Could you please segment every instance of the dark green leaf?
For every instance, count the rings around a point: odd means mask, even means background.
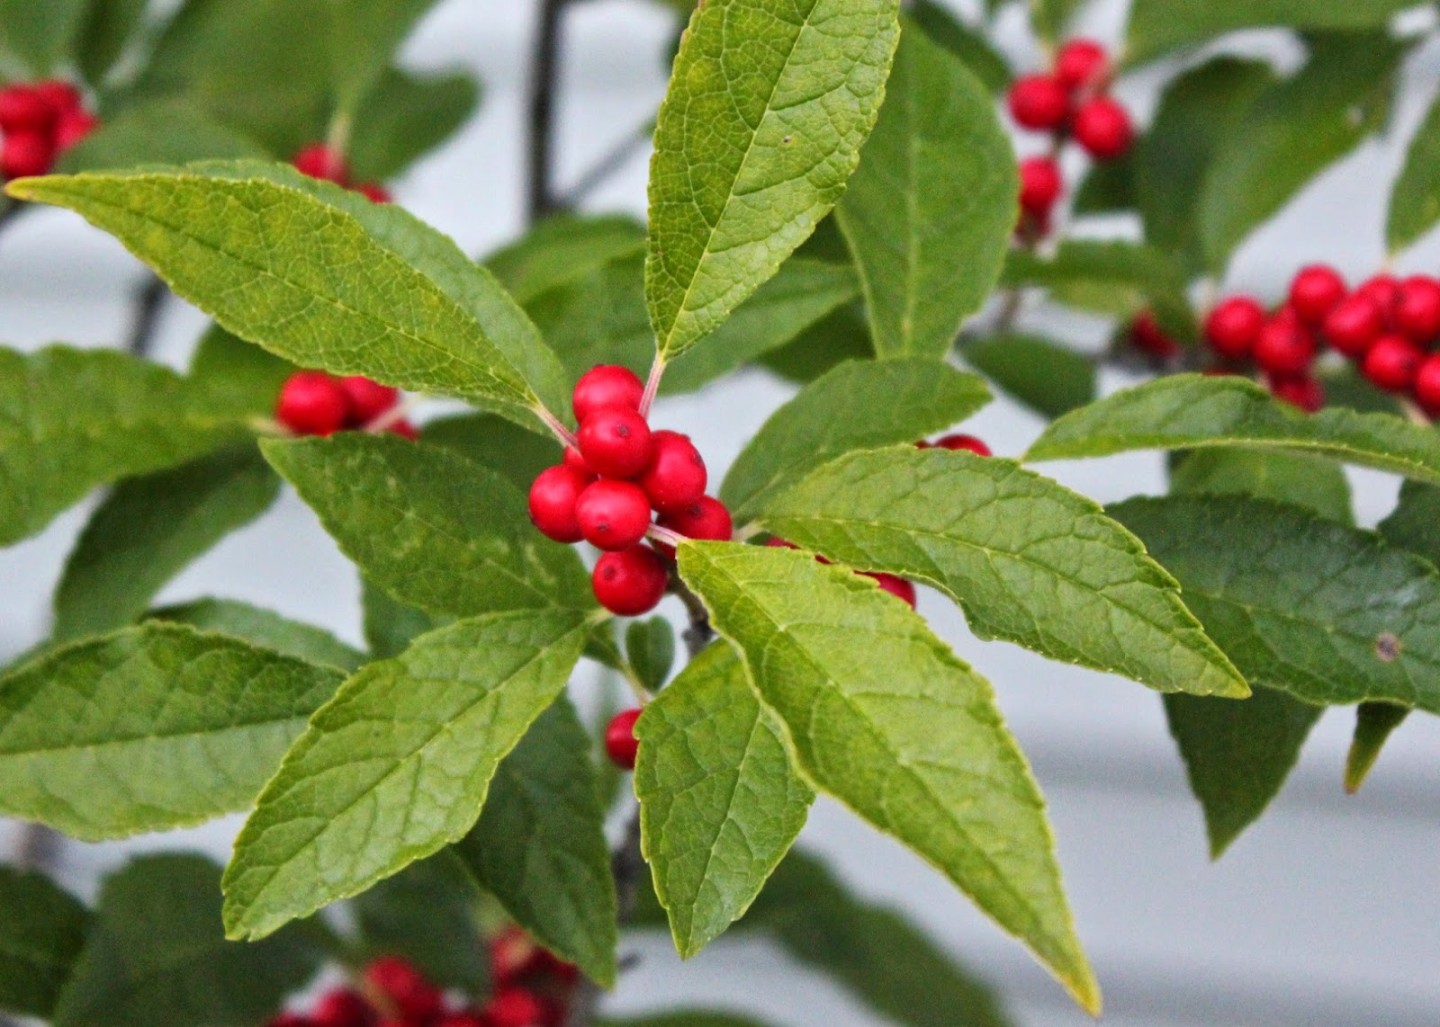
[[[349,671],[356,670],[364,660],[363,654],[338,640],[334,635],[314,626],[286,618],[272,611],[234,600],[200,599],[189,603],[155,609],[146,614],[146,619],[185,624],[203,631],[224,634],[295,659]]]
[[[1042,258],[1022,249],[1012,251],[1004,273],[1004,284],[1010,287],[1038,286],[1047,289],[1059,302],[1108,315],[1131,317],[1144,308],[1151,308],[1164,326],[1181,339],[1195,339],[1198,333],[1186,294],[1184,278],[1165,254],[1148,246],[1122,241],[1080,241],[1064,242],[1052,256]]]
[[[910,16],[932,41],[947,49],[961,59],[973,74],[977,76],[992,93],[1000,93],[1008,87],[1012,79],[1012,74],[1007,60],[990,42],[982,32],[964,23],[946,7],[934,0],[919,0],[910,8]]]
[[[1406,549],[1440,567],[1440,488],[1407,480],[1402,487],[1398,505],[1388,518],[1379,525],[1379,532],[1395,546]]]
[[[474,881],[452,853],[446,852],[413,864],[359,896],[353,903],[361,940],[368,955],[400,954],[413,961],[432,982],[472,993],[483,991],[488,983],[485,943],[477,923],[476,911],[481,897]]]
[[[1138,207],[1135,148],[1118,158],[1092,164],[1075,193],[1073,212],[1078,216],[1127,212]]]
[[[1206,0],[1198,3],[1193,0],[1135,0],[1130,18],[1126,57],[1132,63],[1149,60],[1179,46],[1200,44],[1215,36],[1241,29],[1273,26],[1309,30],[1342,30],[1383,28],[1395,13],[1415,5],[1414,0]]]
[[[1240,494],[1284,502],[1310,509],[1321,516],[1345,524],[1353,523],[1350,486],[1342,468],[1333,460],[1302,453],[1237,449],[1208,449],[1184,453],[1171,476],[1172,492],[1210,495]]]
[[[267,154],[260,144],[234,129],[216,122],[208,115],[182,100],[162,100],[127,110],[112,120],[104,122],[98,130],[62,157],[58,168],[67,173],[126,169],[140,165],[179,164],[208,159],[266,158]]]
[[[293,364],[241,339],[213,323],[200,340],[191,362],[190,377],[196,389],[204,392],[207,407],[220,411],[233,411],[238,417],[269,417],[273,415],[281,388],[286,379],[298,369]]]
[[[480,84],[466,72],[419,77],[399,69],[389,69],[362,103],[350,141],[348,155],[353,174],[361,180],[384,180],[398,175],[421,157],[451,138],[470,118],[480,104]]]
[[[81,951],[89,926],[89,914],[77,900],[39,873],[24,873],[0,865],[0,1010],[48,1019]]]
[[[1036,0],[1030,6],[1035,30],[1042,40],[1052,44],[1057,43],[1066,38],[1071,21],[1084,0]]]
[[[143,24],[149,0],[89,0],[88,10],[80,27],[76,48],[77,61],[87,80],[98,87],[122,55]]]
[[[1037,412],[1052,418],[1095,400],[1097,369],[1093,360],[1061,344],[1035,336],[1009,335],[977,339],[965,345],[962,354],[966,362],[989,378],[1004,391]]]
[[[871,360],[875,355],[862,303],[843,306],[799,335],[781,348],[762,355],[758,362],[785,379],[803,384],[812,382],[841,364],[849,361]]]
[[[552,435],[535,433],[494,414],[463,414],[428,422],[424,428],[424,442],[446,448],[502,474],[526,494],[540,472],[560,462],[562,454],[561,447]]]
[[[1417,241],[1440,220],[1440,99],[1436,99],[1412,138],[1404,163],[1391,193],[1386,232],[1387,245],[1392,254],[1405,249]]]
[[[1347,793],[1354,794],[1358,791],[1377,761],[1384,745],[1391,735],[1404,721],[1411,711],[1410,707],[1381,702],[1363,702],[1358,705],[1355,729],[1345,768],[1344,782]]]
[[[86,15],[87,0],[45,0],[39,3],[34,0],[0,0],[0,64],[7,57],[16,62],[34,78],[46,77],[68,53]]]
[[[485,264],[517,301],[526,306],[550,290],[573,284],[624,258],[643,256],[645,249],[645,227],[630,217],[615,215],[585,217],[570,215],[557,215],[539,223],[520,239],[485,258]]]
[[[673,665],[675,653],[674,628],[662,617],[654,617],[647,620],[636,620],[631,622],[626,631],[626,651],[629,661],[645,687],[652,692],[658,691],[668,678]]]
[[[400,655],[415,638],[440,626],[436,619],[422,611],[398,602],[368,581],[362,579],[362,595],[365,638],[376,658],[387,659]]]
[[[331,71],[331,83],[339,116],[359,117],[364,109],[361,102],[384,73],[419,19],[435,6],[437,0],[328,0]]]

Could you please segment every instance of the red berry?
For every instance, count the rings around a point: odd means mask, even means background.
[[[777,536],[772,536],[764,543],[765,547],[792,549],[798,549],[799,547],[793,543]]]
[[[408,420],[403,418],[389,425],[386,430],[390,433],[410,441],[418,441],[420,437],[420,431]]]
[[[376,1016],[371,1006],[358,992],[348,989],[336,989],[323,994],[316,1003],[308,1019],[316,1027],[370,1027]]]
[[[1117,102],[1107,97],[1098,97],[1083,104],[1076,113],[1073,129],[1075,138],[1090,155],[1098,160],[1114,159],[1124,154],[1133,143],[1134,129],[1130,116],[1126,109]]]
[[[1325,394],[1323,386],[1318,379],[1310,375],[1292,377],[1272,378],[1269,382],[1270,391],[1277,398],[1312,414],[1323,408],[1325,401]]]
[[[1138,314],[1130,329],[1130,341],[1141,351],[1162,359],[1172,359],[1181,352],[1181,345],[1164,331],[1152,311],[1144,310]]]
[[[1386,319],[1374,295],[1362,289],[1347,298],[1331,311],[1324,323],[1324,335],[1338,351],[1354,359],[1363,357],[1374,342],[1385,331]]]
[[[7,134],[0,146],[0,176],[7,180],[48,174],[54,165],[55,151],[50,136],[32,132]]]
[[[32,86],[17,84],[0,89],[0,131],[6,134],[49,133],[53,128],[58,112],[46,99],[44,95]]]
[[[545,470],[533,481],[529,494],[529,515],[532,522],[540,532],[555,541],[569,544],[581,541],[584,536],[577,517],[577,500],[592,482],[593,478],[568,466],[560,465]]]
[[[1058,51],[1055,64],[1055,77],[1069,90],[1079,90],[1102,84],[1109,77],[1110,67],[1106,51],[1097,41],[1081,38],[1068,41]]]
[[[383,385],[363,376],[350,376],[339,379],[340,384],[348,399],[351,425],[358,428],[366,425],[392,410],[398,402],[399,394],[397,389]]]
[[[594,412],[604,407],[622,407],[638,411],[643,399],[644,385],[636,375],[625,367],[613,365],[597,365],[582,376],[578,381],[573,392],[572,403],[574,414],[577,420],[582,422]]]
[[[1400,284],[1398,279],[1388,274],[1379,274],[1363,283],[1357,288],[1356,293],[1369,296],[1377,305],[1386,321],[1388,327],[1398,301]]]
[[[1033,157],[1020,162],[1019,169],[1021,186],[1019,200],[1022,210],[1037,217],[1043,217],[1049,213],[1062,194],[1064,187],[1063,176],[1058,164],[1052,157]]]
[[[491,982],[493,987],[500,988],[533,972],[538,964],[537,955],[541,950],[520,927],[511,924],[489,942],[489,958]]]
[[[81,109],[83,102],[83,95],[77,86],[63,80],[51,79],[35,83],[31,89],[36,96],[49,106],[56,116]]]
[[[1257,364],[1268,373],[1278,376],[1297,376],[1306,372],[1316,356],[1315,338],[1294,315],[1282,311],[1263,325],[1255,343],[1253,354]]]
[[[863,572],[863,576],[873,578],[877,583],[880,589],[904,601],[912,608],[916,607],[917,597],[915,586],[909,581],[887,573],[879,572]]]
[[[640,487],[630,482],[603,479],[585,487],[574,504],[575,516],[585,539],[602,550],[619,551],[633,547],[644,538],[651,522],[651,509],[648,498]]]
[[[703,498],[707,482],[707,471],[702,456],[688,437],[677,432],[662,430],[651,434],[652,449],[650,462],[637,481],[648,497],[654,509],[663,513],[685,507]]]
[[[379,204],[388,204],[393,202],[393,197],[387,188],[378,183],[363,183],[356,186],[356,190],[372,202]]]
[[[1036,130],[1052,130],[1060,127],[1068,117],[1070,105],[1068,91],[1058,78],[1048,75],[1031,75],[1017,80],[1010,89],[1008,100],[1010,112],[1016,123],[1026,128]]]
[[[579,450],[573,447],[565,447],[562,459],[565,466],[591,477],[596,477],[593,470],[585,460]]]
[[[644,546],[635,546],[626,550],[604,554],[597,563],[592,574],[592,586],[596,598],[605,609],[620,616],[639,616],[652,610],[662,599],[668,584],[668,573],[663,559],[653,550]]]
[[[465,1011],[463,1012],[452,1012],[444,1015],[437,1021],[435,1027],[491,1027],[490,1022],[485,1019],[481,1013]]]
[[[618,767],[624,770],[634,770],[639,744],[634,732],[634,726],[642,712],[639,708],[620,712],[610,721],[605,733],[605,748],[610,759]]]
[[[692,540],[730,541],[733,536],[733,524],[730,513],[723,503],[712,497],[704,497],[682,509],[666,514],[658,523]]]
[[[347,183],[349,178],[349,170],[344,155],[326,144],[321,143],[305,147],[294,157],[293,166],[302,173],[314,178],[343,185]]]
[[[412,963],[399,957],[387,956],[375,960],[363,971],[366,981],[391,1001],[404,1018],[426,1020],[439,1014],[443,1007],[443,997],[440,990],[430,983]]]
[[[636,476],[646,469],[651,457],[651,432],[644,418],[634,409],[616,406],[611,406],[592,411],[581,420],[578,435],[579,448],[587,463],[601,476],[629,479]]]
[[[546,1010],[542,1002],[528,991],[516,988],[502,990],[495,994],[482,1012],[491,1027],[545,1027]]]
[[[985,442],[974,436],[965,434],[951,434],[943,437],[934,444],[934,448],[941,448],[953,451],[965,450],[981,457],[992,457],[992,451]]]
[[[55,129],[54,144],[58,151],[63,152],[77,145],[94,132],[100,126],[100,119],[80,108],[62,113],[59,118]]]
[[[1440,281],[1426,276],[1416,276],[1405,279],[1400,285],[1393,312],[1394,323],[1400,333],[1416,343],[1427,344],[1440,337]]]
[[[1365,357],[1362,366],[1363,375],[1378,387],[1387,391],[1399,393],[1409,390],[1415,382],[1421,363],[1425,361],[1425,353],[1406,338],[1396,335],[1386,335],[1375,341]]]
[[[1206,338],[1215,352],[1229,360],[1240,360],[1249,356],[1266,320],[1265,310],[1251,297],[1237,296],[1224,301],[1213,309],[1207,319],[1205,327]]]
[[[283,385],[277,402],[276,419],[290,431],[300,435],[328,436],[344,428],[348,419],[349,403],[345,390],[337,379],[323,372],[315,371],[303,371],[292,375]]]
[[[1293,279],[1289,294],[1289,305],[1306,325],[1314,327],[1321,325],[1329,314],[1347,297],[1347,287],[1345,281],[1334,269],[1326,265],[1312,265],[1302,269]]]
[[[1440,417],[1440,353],[1427,358],[1417,372],[1414,383],[1414,396],[1424,411],[1433,418]]]

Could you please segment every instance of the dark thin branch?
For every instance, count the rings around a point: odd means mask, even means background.
[[[527,216],[531,224],[557,209],[559,205],[554,186],[554,160],[555,126],[560,69],[560,56],[563,15],[567,0],[540,0],[539,19],[532,64],[528,103],[528,177]]]
[[[2,230],[22,214],[26,206],[21,202],[0,197],[0,230]]]
[[[146,358],[150,355],[159,321],[168,293],[165,283],[152,274],[136,292],[134,318],[126,342],[126,350],[134,356]]]

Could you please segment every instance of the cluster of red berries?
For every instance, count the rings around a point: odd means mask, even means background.
[[[674,550],[664,539],[678,536],[692,539],[729,541],[734,533],[730,513],[720,501],[705,494],[708,473],[701,455],[688,437],[675,431],[651,431],[643,412],[644,386],[636,375],[621,366],[599,365],[582,376],[573,392],[573,408],[579,427],[575,445],[566,448],[562,464],[546,469],[535,479],[528,496],[531,521],[545,536],[562,543],[588,542],[605,551],[592,571],[594,595],[606,609],[623,616],[639,616],[656,607],[668,587]],[[652,547],[642,544],[648,535],[655,540]],[[659,516],[652,527],[652,512]]]
[[[1052,72],[1021,77],[1009,90],[1008,105],[1013,120],[1023,128],[1052,134],[1052,154],[1025,159],[1020,163],[1022,222],[1037,235],[1047,234],[1051,212],[1064,192],[1064,180],[1056,155],[1067,139],[1073,138],[1094,160],[1107,161],[1120,157],[1133,145],[1134,127],[1128,111],[1108,93],[1113,68],[1104,47],[1091,39],[1074,39],[1059,48]]]
[[[398,414],[399,391],[362,376],[337,377],[321,371],[300,371],[290,376],[283,385],[277,400],[275,415],[280,424],[295,435],[328,436],[342,430],[387,430],[413,441],[419,435],[412,424]]]
[[[323,993],[306,1013],[285,1012],[271,1019],[265,1027],[562,1027],[578,976],[577,968],[537,946],[520,929],[511,927],[490,942],[492,996],[484,1005],[453,1001],[408,960],[388,955],[371,962],[363,971],[358,986],[337,988]]]
[[[0,176],[6,180],[47,174],[51,171],[58,156],[80,142],[98,127],[98,119],[85,109],[82,94],[75,86],[61,80],[48,80],[29,84],[16,84],[0,89],[0,133],[4,136],[0,149]]]
[[[1264,373],[1273,393],[1310,412],[1324,406],[1324,390],[1313,373],[1314,364],[1326,344],[1355,363],[1365,378],[1384,391],[1412,397],[1430,417],[1440,417],[1440,354],[1431,352],[1440,338],[1440,279],[1417,275],[1402,280],[1387,274],[1377,275],[1351,291],[1341,274],[1327,265],[1304,267],[1293,279],[1285,303],[1271,312],[1250,296],[1233,296],[1212,309],[1205,324],[1206,341],[1228,370],[1250,361]]]
[[[384,186],[375,182],[354,183],[345,156],[333,147],[323,143],[316,143],[302,149],[293,159],[292,163],[295,168],[305,175],[359,192],[375,203],[391,203],[393,198]]]

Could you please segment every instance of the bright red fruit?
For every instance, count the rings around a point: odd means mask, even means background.
[[[58,112],[35,87],[18,84],[0,89],[0,132],[7,134],[48,133],[52,130]]]
[[[492,1027],[544,1027],[546,1012],[544,1005],[537,997],[524,989],[510,988],[497,992],[484,1009],[483,1015]]]
[[[1265,311],[1256,300],[1245,296],[1235,296],[1224,301],[1213,309],[1206,320],[1205,329],[1206,338],[1215,352],[1229,360],[1241,360],[1249,356],[1266,320]]]
[[[376,959],[363,971],[366,981],[389,999],[406,1019],[426,1020],[439,1014],[443,1008],[443,998],[440,990],[430,983],[412,963],[399,957],[387,956]]]
[[[634,726],[642,712],[639,708],[619,712],[610,722],[605,733],[605,746],[607,754],[614,764],[624,770],[634,770],[639,744],[634,732]]]
[[[349,376],[340,379],[340,384],[348,399],[350,411],[350,422],[353,426],[361,427],[375,420],[393,409],[399,398],[399,390],[381,384],[363,376]]]
[[[1136,317],[1130,328],[1130,339],[1135,346],[1142,351],[1162,359],[1170,359],[1178,355],[1182,348],[1179,343],[1165,332],[1152,311],[1143,309]]]
[[[97,117],[81,109],[76,109],[62,112],[55,128],[54,143],[57,151],[63,152],[79,144],[99,127],[100,122]]]
[[[660,524],[690,539],[696,540],[729,541],[733,535],[733,524],[730,513],[723,503],[712,497],[704,495],[701,499],[680,510],[669,513],[660,519]]]
[[[316,1027],[370,1027],[375,1018],[375,1012],[363,996],[354,990],[341,988],[330,991],[322,995],[316,1003],[308,1020]]]
[[[1316,346],[1314,337],[1295,315],[1282,312],[1263,325],[1254,346],[1253,354],[1257,364],[1265,371],[1276,376],[1295,376],[1306,373],[1316,356]]]
[[[604,554],[597,562],[592,575],[592,587],[597,600],[610,612],[623,616],[638,616],[652,610],[662,599],[668,583],[668,574],[664,560],[652,549],[638,545],[626,550]]]
[[[1386,318],[1373,294],[1361,289],[1347,298],[1331,311],[1324,323],[1324,334],[1336,350],[1354,359],[1362,358],[1385,330]]]
[[[581,419],[578,435],[579,448],[586,461],[595,472],[603,476],[628,479],[639,475],[648,465],[651,455],[651,432],[644,418],[633,408],[609,406],[594,410]]]
[[[566,447],[563,454],[563,465],[577,471],[595,477],[594,473],[578,449],[571,447]]]
[[[1366,355],[1362,367],[1363,375],[1379,388],[1396,393],[1408,391],[1416,380],[1421,363],[1425,360],[1425,353],[1406,338],[1396,335],[1386,335],[1377,340]]]
[[[541,950],[521,928],[511,924],[489,942],[489,961],[492,986],[497,988],[502,987],[534,971],[537,964],[537,955]]]
[[[83,105],[83,96],[79,88],[68,82],[56,78],[35,83],[31,88],[34,94],[45,103],[58,115],[77,110]]]
[[[623,366],[611,365],[597,365],[583,375],[576,384],[572,398],[573,411],[577,421],[583,421],[594,412],[605,407],[622,407],[638,411],[643,400],[644,385],[635,374]]]
[[[1398,279],[1388,274],[1379,274],[1363,283],[1357,288],[1356,293],[1366,295],[1373,299],[1386,319],[1387,327],[1398,301],[1400,284]]]
[[[1329,314],[1345,299],[1348,291],[1344,280],[1337,271],[1327,265],[1312,265],[1304,268],[1293,279],[1289,294],[1289,305],[1305,324],[1313,327],[1321,325]]]
[[[1048,75],[1031,75],[1017,80],[1011,88],[1008,97],[1009,110],[1016,123],[1026,128],[1036,130],[1050,130],[1058,128],[1064,123],[1069,113],[1070,105],[1068,91],[1058,78]]]
[[[420,437],[420,431],[408,420],[403,418],[389,425],[386,430],[390,433],[410,441],[418,441]]]
[[[1057,162],[1051,157],[1031,157],[1020,162],[1019,169],[1021,186],[1019,200],[1021,208],[1027,213],[1039,217],[1047,215],[1063,193],[1064,184],[1062,173]]]
[[[54,145],[49,135],[28,131],[6,134],[0,148],[0,176],[7,180],[48,174],[53,167],[55,155]]]
[[[1098,97],[1083,104],[1078,110],[1074,119],[1073,132],[1076,139],[1089,154],[1098,160],[1114,159],[1124,154],[1131,146],[1134,136],[1134,128],[1128,110],[1109,97]]]
[[[643,539],[650,525],[651,509],[648,498],[640,487],[628,482],[603,479],[587,486],[580,494],[575,505],[575,515],[584,538],[598,548],[612,552],[631,548]]]
[[[1274,396],[1309,413],[1313,413],[1323,408],[1325,401],[1325,394],[1323,386],[1318,379],[1310,375],[1271,379],[1268,384]]]
[[[1414,383],[1414,394],[1417,401],[1431,418],[1440,417],[1440,353],[1426,359],[1417,372]]]
[[[584,536],[577,517],[577,503],[580,495],[593,481],[592,477],[565,465],[545,469],[533,482],[529,494],[529,515],[535,527],[552,540],[568,544],[581,541]]]
[[[343,185],[347,184],[349,179],[349,169],[344,155],[326,144],[321,143],[305,147],[294,157],[293,166],[302,173],[314,178]]]
[[[663,513],[682,508],[696,502],[704,496],[708,475],[702,456],[687,436],[673,431],[661,430],[651,434],[651,461],[637,480],[655,509]]]
[[[934,443],[934,448],[941,448],[953,451],[964,450],[983,457],[988,457],[993,455],[991,450],[985,442],[975,436],[964,434],[950,434],[942,437]]]
[[[917,593],[914,585],[909,581],[887,573],[879,572],[862,572],[864,576],[873,578],[882,590],[895,596],[914,608],[917,602]]]
[[[380,184],[371,182],[372,183],[362,183],[354,188],[372,202],[379,204],[387,204],[393,202],[393,197],[387,188]]]
[[[338,380],[323,372],[303,371],[292,375],[283,385],[277,403],[275,418],[290,431],[300,435],[328,436],[344,428],[348,419],[349,403],[345,391]]]
[[[1081,90],[1102,84],[1109,77],[1110,67],[1106,50],[1097,42],[1091,39],[1079,38],[1066,42],[1058,52],[1055,64],[1055,75],[1064,86],[1071,90]]]
[[[446,1014],[437,1021],[435,1027],[491,1027],[490,1023],[480,1013],[468,1012],[454,1012]]]
[[[1426,276],[1414,276],[1401,281],[1393,312],[1394,323],[1399,332],[1416,343],[1427,344],[1440,337],[1440,281]]]

